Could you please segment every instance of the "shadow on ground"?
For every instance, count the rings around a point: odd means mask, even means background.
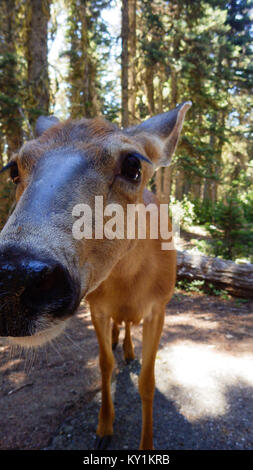
[[[195,422],[191,422],[181,414],[175,405],[174,400],[170,399],[156,387],[154,403],[154,442],[156,450],[187,449],[252,449],[253,439],[253,404],[252,387],[243,386],[243,387],[232,386],[226,391],[227,412],[223,415],[212,418],[201,419]],[[125,449],[138,449],[141,430],[141,404],[137,389],[137,379],[140,369],[140,362],[136,360],[131,365],[126,365],[118,374],[113,386],[113,393],[116,415],[113,438],[108,449],[112,450]],[[100,393],[98,393],[85,409],[68,419],[60,429],[47,448],[52,449],[84,449],[93,450],[95,442],[95,432],[100,401]]]
[[[186,295],[181,293],[176,295],[168,306],[164,330],[156,363],[156,389],[154,403],[154,441],[156,449],[253,449],[253,443],[253,305],[232,300],[223,300],[203,295]],[[71,324],[67,339],[56,342],[46,350],[38,350],[35,356],[31,351],[27,356],[4,345],[0,346],[1,351],[0,372],[1,381],[0,400],[0,421],[5,424],[0,431],[0,449],[93,449],[99,408],[101,399],[97,341],[88,313],[83,307]],[[138,449],[141,431],[141,404],[138,392],[138,379],[141,357],[141,325],[132,331],[137,359],[127,366],[123,361],[121,340],[115,352],[116,364],[112,387],[116,413],[113,438],[109,449]]]

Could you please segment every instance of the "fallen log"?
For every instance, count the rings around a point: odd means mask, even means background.
[[[177,280],[203,280],[206,284],[210,283],[217,288],[223,289],[232,295],[244,298],[253,298],[253,264],[236,264],[235,262],[206,256],[193,252],[177,250]]]

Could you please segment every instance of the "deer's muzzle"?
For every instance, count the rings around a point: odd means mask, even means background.
[[[51,258],[43,258],[32,253],[11,247],[0,251],[0,336],[10,336],[19,337],[30,336],[38,332],[43,322],[41,320],[46,318],[47,326],[52,321],[57,319],[62,320],[68,317],[74,313],[79,303],[79,294],[77,283],[73,280],[65,267],[60,263]]]

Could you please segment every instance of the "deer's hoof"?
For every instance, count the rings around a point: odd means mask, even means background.
[[[94,450],[103,450],[107,449],[110,444],[112,437],[111,435],[106,435],[108,436],[99,437],[101,436],[96,436],[95,444],[94,446]]]

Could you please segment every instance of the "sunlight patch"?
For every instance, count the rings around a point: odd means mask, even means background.
[[[161,392],[174,401],[179,412],[189,420],[192,421],[205,417],[215,417],[223,415],[229,411],[229,404],[226,396],[230,386],[253,386],[253,354],[243,354],[238,358],[227,352],[216,351],[210,346],[203,344],[197,344],[190,341],[185,341],[174,344],[159,351],[158,361],[163,363],[158,365],[167,371],[159,375],[163,378],[162,380],[157,377],[156,385]],[[165,375],[169,378],[166,382],[164,379]]]

